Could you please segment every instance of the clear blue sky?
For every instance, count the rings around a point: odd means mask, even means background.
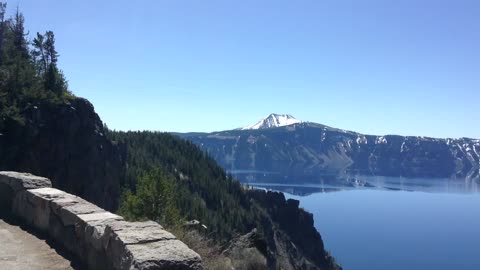
[[[442,137],[480,137],[480,1],[440,0],[368,1],[314,0],[310,1],[222,0],[109,1],[20,0],[8,1],[10,14],[18,3],[26,18],[27,27],[31,32],[53,30],[56,35],[61,67],[64,71],[75,94],[89,99],[110,128],[125,130],[200,131],[226,130],[250,124],[272,112],[291,114],[300,119],[370,134],[394,134]]]

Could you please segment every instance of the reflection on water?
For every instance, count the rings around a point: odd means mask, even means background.
[[[232,174],[239,179],[243,183],[253,187],[274,190],[301,196],[305,196],[316,193],[364,189],[416,191],[438,193],[476,193],[480,192],[480,181],[472,179],[455,179],[449,178],[439,179],[417,178],[388,177],[380,176],[356,176],[324,174],[314,177],[298,177],[298,179],[293,179],[290,177],[283,177],[277,174],[268,174],[263,172],[247,171],[237,171]]]
[[[341,189],[333,187],[321,186],[319,187],[315,186],[311,186],[307,184],[303,185],[287,184],[283,184],[261,183],[248,183],[249,186],[260,189],[277,191],[281,191],[281,192],[299,196],[307,196],[316,193],[323,193],[328,192],[341,191]]]
[[[285,195],[286,197],[299,200],[301,207],[314,214],[315,226],[321,234],[326,247],[346,270],[405,270],[423,270],[427,269],[444,270],[460,269],[465,270],[480,270],[480,258],[478,254],[480,247],[480,193],[441,193],[398,191],[390,191],[386,189],[353,189],[348,191],[325,193],[317,193],[306,196]],[[437,189],[432,190],[452,190],[443,188]],[[455,187],[455,191],[464,190]],[[439,187],[446,187],[442,183]]]
[[[243,178],[236,175],[246,184],[254,187],[285,192],[287,198],[293,198],[300,201],[300,206],[313,213],[316,227],[320,232],[327,248],[346,270],[405,270],[422,270],[426,269],[447,270],[455,269],[470,270],[480,270],[480,258],[478,254],[480,247],[480,183],[474,180],[462,179],[434,179],[367,176],[321,175],[314,179],[310,175],[308,179],[300,177],[295,181],[277,174],[277,181],[270,175],[251,178]],[[247,172],[247,176],[255,172]]]

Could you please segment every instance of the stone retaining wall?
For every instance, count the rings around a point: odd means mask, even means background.
[[[29,225],[43,232],[76,256],[91,269],[166,269],[179,270],[188,269],[199,270],[203,268],[200,256],[189,248],[183,243],[157,223],[152,221],[142,222],[127,222],[122,217],[106,211],[93,204],[88,202],[81,198],[51,187],[51,183],[49,179],[24,173],[12,172],[0,172],[0,211],[10,210],[16,216],[20,218]]]

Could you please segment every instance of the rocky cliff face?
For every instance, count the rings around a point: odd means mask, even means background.
[[[263,222],[270,222],[271,226],[263,226],[272,229],[263,233],[269,251],[274,253],[275,260],[275,266],[270,269],[340,269],[325,251],[323,241],[319,233],[314,226],[313,215],[299,208],[299,201],[292,199],[286,200],[283,193],[277,192],[258,190],[249,190],[249,196],[267,210],[270,218],[270,219]]]
[[[480,151],[480,140],[464,138],[456,139],[439,139],[422,137],[384,136],[365,135],[354,132],[341,130],[314,123],[300,123],[289,126],[258,130],[235,130],[203,134],[196,133],[179,135],[196,143],[206,150],[226,169],[230,171],[255,171],[263,173],[272,173],[284,176],[315,175],[320,172],[324,173],[330,171],[348,171],[358,173],[391,176],[422,177],[459,177],[478,178],[480,165],[479,157]]]
[[[44,103],[32,104],[21,112],[24,122],[8,118],[0,120],[0,170],[11,170],[28,172],[50,178],[54,187],[76,194],[109,210],[116,209],[120,192],[119,183],[124,162],[124,150],[120,147],[115,145],[104,136],[103,124],[91,104],[86,99],[76,98],[69,102],[60,104]]]

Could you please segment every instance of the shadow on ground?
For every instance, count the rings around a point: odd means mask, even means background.
[[[37,238],[39,242],[44,242],[66,261],[69,265],[68,269],[81,270],[85,270],[88,268],[83,264],[75,257],[56,242],[48,237],[48,235],[37,230],[26,224],[17,218],[13,216],[10,212],[4,209],[0,209],[0,221],[4,221],[7,225],[19,228],[20,230]],[[0,239],[0,242],[5,242],[6,240]],[[0,262],[2,259],[0,257]],[[12,270],[16,269],[15,268],[11,269]]]

